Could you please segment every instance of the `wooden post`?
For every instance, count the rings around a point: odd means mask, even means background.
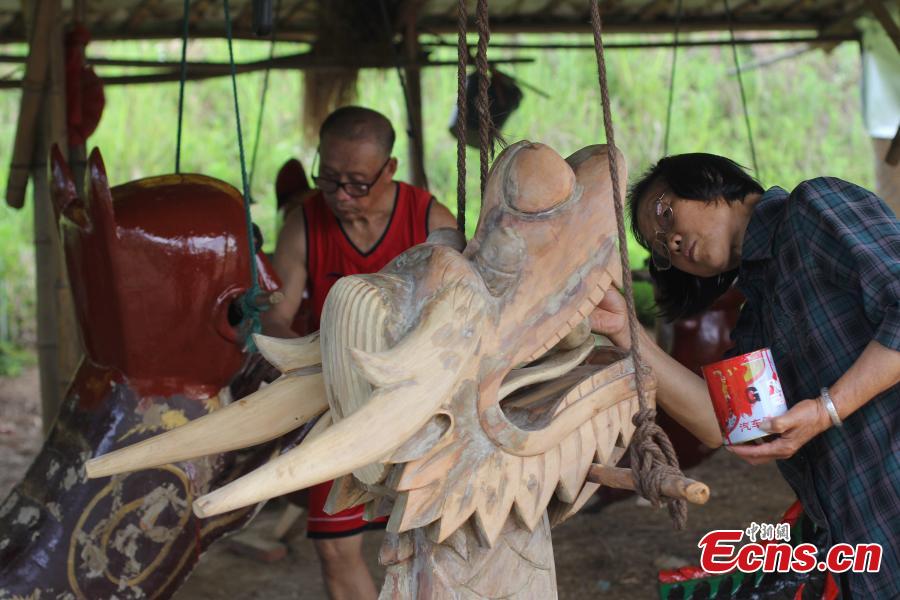
[[[404,43],[406,55],[410,65],[405,70],[407,101],[408,121],[411,137],[409,148],[410,170],[414,185],[427,188],[428,183],[424,165],[424,140],[421,87],[421,70],[417,67],[420,48],[416,24],[419,1],[413,0],[407,4],[404,17]]]
[[[873,15],[879,22],[900,53],[900,28],[894,20],[890,12],[881,0],[866,0],[865,5],[869,8]]]
[[[45,35],[48,66],[38,122],[38,131],[31,160],[31,172],[34,194],[34,234],[36,273],[38,349],[44,433],[48,432],[69,386],[81,355],[80,344],[69,285],[66,275],[55,216],[51,203],[47,164],[47,158],[52,144],[57,143],[65,154],[67,148],[66,140],[65,74],[63,42],[64,26],[61,15],[61,0],[39,0],[52,15]],[[32,39],[42,39],[36,35]]]
[[[70,145],[68,149],[69,153],[68,160],[79,195],[83,197],[85,190],[84,186],[87,154],[85,144],[80,144]],[[74,0],[72,11],[72,24],[86,22],[86,4],[87,0]]]
[[[896,216],[900,217],[900,166],[893,165],[886,160],[893,144],[892,139],[872,138],[876,182],[876,187],[874,191],[880,196],[891,209]],[[900,129],[898,129],[898,137],[900,137]]]

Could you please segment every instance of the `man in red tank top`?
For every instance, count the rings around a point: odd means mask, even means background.
[[[360,107],[344,107],[331,114],[320,128],[320,170],[313,178],[318,189],[302,201],[302,209],[289,212],[277,242],[274,265],[283,283],[284,300],[262,315],[264,334],[281,337],[295,337],[299,334],[292,326],[304,293],[308,287],[317,328],[326,295],[337,279],[347,275],[377,272],[400,253],[413,246],[424,242],[429,232],[439,228],[456,228],[455,218],[429,192],[393,179],[398,163],[391,153],[395,135],[390,122],[380,113]],[[331,482],[309,489],[308,536],[314,540],[326,586],[332,599],[374,599],[378,593],[362,555],[362,531],[373,528],[383,528],[384,522],[367,522],[362,517],[362,505],[330,516],[322,509],[331,486]]]

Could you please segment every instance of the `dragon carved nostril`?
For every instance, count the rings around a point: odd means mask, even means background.
[[[487,288],[494,297],[503,296],[518,280],[521,273],[521,268],[526,258],[526,245],[520,234],[512,228],[506,227],[501,227],[490,232],[474,257],[475,264],[482,277]]]

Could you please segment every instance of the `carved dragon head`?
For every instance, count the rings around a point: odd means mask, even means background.
[[[211,516],[338,477],[326,508],[336,510],[365,501],[369,517],[389,514],[388,531],[399,532],[429,526],[436,541],[443,541],[469,519],[487,545],[493,543],[512,510],[532,530],[551,503],[557,520],[575,512],[598,486],[585,480],[592,462],[615,463],[633,432],[630,417],[637,409],[632,362],[619,356],[602,366],[580,365],[595,346],[585,319],[619,275],[607,146],[589,146],[565,160],[547,146],[522,141],[507,148],[496,160],[489,177],[477,230],[464,252],[433,242],[409,249],[377,274],[346,277],[337,282],[326,300],[320,333],[294,340],[258,339],[260,349],[285,375],[249,398],[139,445],[90,461],[87,472],[98,476],[220,451],[223,437],[260,440],[298,426],[318,414],[325,413],[302,445],[195,502],[194,509],[199,516]]]

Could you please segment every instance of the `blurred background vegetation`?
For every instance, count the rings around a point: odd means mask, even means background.
[[[807,178],[826,173],[872,188],[874,179],[872,151],[862,121],[859,97],[859,50],[847,42],[828,54],[816,50],[743,73],[759,164],[757,175],[764,187],[779,185],[788,189]],[[534,50],[515,53],[535,59],[531,63],[500,66],[501,71],[544,92],[547,97],[523,87],[524,99],[502,130],[505,140],[529,139],[546,143],[565,155],[583,146],[604,141],[596,66],[592,50]],[[730,47],[680,48],[668,153],[702,151],[727,155],[748,167],[752,166]],[[106,112],[88,145],[101,148],[112,184],[174,171],[178,83],[106,88]],[[273,249],[277,231],[273,182],[280,165],[295,156],[309,169],[315,155],[315,141],[304,139],[301,126],[302,76],[299,72],[272,71],[261,132],[256,129],[264,74],[239,75],[238,84],[245,146],[248,162],[256,135],[262,136],[252,178],[253,216],[265,235],[267,251]],[[672,49],[608,50],[607,55],[616,139],[627,159],[632,180],[663,154]],[[35,337],[31,193],[24,209],[17,211],[0,202],[0,374],[14,373],[30,360]],[[202,172],[242,187],[230,79],[187,83],[182,148],[182,172]],[[427,174],[432,192],[454,212],[456,204],[456,144],[448,129],[456,100],[456,68],[425,68],[422,81]],[[399,179],[407,178],[407,136],[403,94],[395,70],[361,72],[357,103],[384,112],[393,122],[399,135],[394,154],[400,159]],[[88,56],[179,60],[181,41],[149,42],[91,43]],[[0,90],[0,189],[5,189],[20,98],[18,90]],[[468,234],[475,227],[478,209],[478,151],[468,150]],[[791,52],[796,46],[768,45],[737,49],[745,68]],[[188,53],[189,60],[228,60],[226,41],[191,41]],[[492,41],[591,44],[589,36],[494,36]],[[268,58],[269,42],[235,42],[235,57],[240,62]],[[644,319],[652,319],[653,299],[648,285],[638,291],[638,304]],[[632,242],[629,247],[633,268],[641,268],[647,254]],[[434,60],[456,61],[456,49],[444,48],[433,51]],[[302,44],[278,43],[276,55],[302,51]],[[607,42],[660,40],[651,36],[612,36]],[[26,53],[21,45],[0,45],[2,53]],[[494,60],[513,55],[497,48],[489,53]],[[21,76],[14,69],[4,77]]]

